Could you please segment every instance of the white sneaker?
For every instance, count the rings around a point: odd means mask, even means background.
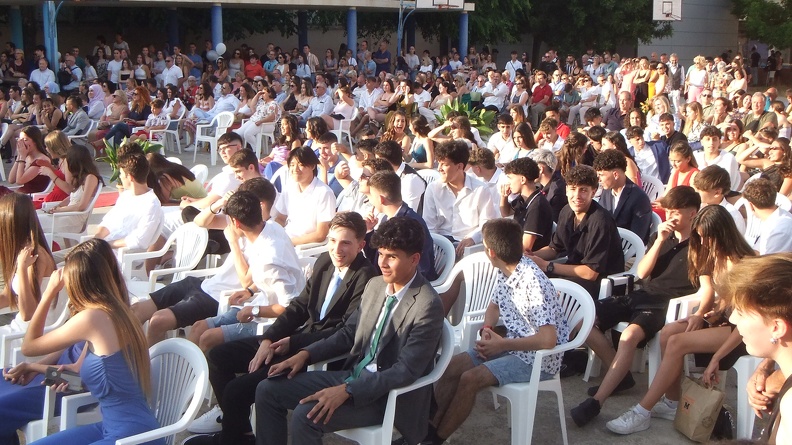
[[[667,404],[667,400],[664,395],[663,398],[656,404],[654,406],[651,411],[651,417],[664,419],[674,421],[676,413],[676,408],[672,408]]]
[[[651,417],[642,415],[631,408],[619,417],[606,423],[606,427],[612,432],[625,435],[647,430],[650,425]]]
[[[191,433],[208,434],[222,431],[222,426],[221,422],[222,418],[222,412],[218,404],[216,405],[208,411],[193,421],[187,428]]]

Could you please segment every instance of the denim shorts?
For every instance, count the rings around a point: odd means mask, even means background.
[[[512,383],[525,383],[530,381],[532,370],[532,366],[527,364],[521,359],[515,355],[505,352],[488,360],[482,359],[474,349],[469,349],[467,352],[473,362],[474,366],[484,365],[495,377],[498,381],[498,386],[502,386]],[[540,371],[540,381],[551,379],[555,375]]]
[[[210,329],[219,327],[223,333],[224,341],[228,342],[252,337],[257,335],[257,322],[240,323],[236,318],[239,308],[231,308],[226,312],[218,316],[207,318],[206,321]]]

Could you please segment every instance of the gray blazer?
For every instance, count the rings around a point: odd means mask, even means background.
[[[437,293],[419,272],[396,308],[391,321],[385,329],[380,340],[380,351],[376,357],[378,372],[374,373],[364,370],[359,378],[348,384],[355,406],[364,406],[386,397],[389,391],[412,383],[432,370],[443,328],[443,307]],[[347,353],[351,354],[343,369],[352,369],[365,356],[378,319],[386,298],[386,284],[380,276],[370,280],[363,293],[359,309],[349,318],[344,327],[329,337],[304,348],[310,353],[310,361],[314,363]],[[427,386],[400,396],[397,401],[395,426],[410,443],[417,443],[425,437],[428,421],[432,387]]]
[[[69,136],[83,135],[85,131],[88,127],[90,123],[90,120],[86,112],[81,108],[74,113],[69,116],[67,120],[67,125],[65,129],[64,127],[63,133]]]

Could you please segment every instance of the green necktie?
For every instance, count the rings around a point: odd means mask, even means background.
[[[384,307],[384,316],[377,327],[368,352],[364,358],[357,364],[353,370],[352,375],[345,380],[348,383],[359,377],[363,369],[373,361],[377,351],[380,338],[385,325],[388,320],[390,313],[397,301],[395,294],[387,297]]]

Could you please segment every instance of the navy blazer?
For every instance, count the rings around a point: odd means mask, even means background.
[[[260,338],[270,340],[274,342],[286,337],[290,337],[290,350],[296,351],[314,342],[330,336],[342,326],[344,321],[358,308],[363,291],[370,278],[377,273],[361,253],[353,260],[333,296],[325,317],[320,319],[320,314],[335,268],[328,253],[324,252],[317,260],[314,266],[312,275],[305,287],[298,297],[292,300],[286,309],[264,333]]]
[[[631,181],[628,178],[615,209],[614,208],[614,198],[610,190],[604,190],[599,200],[599,204],[613,215],[617,227],[628,229],[637,235],[643,240],[644,244],[648,241],[652,210],[651,202],[643,190]]]
[[[394,217],[402,216],[416,220],[421,224],[424,232],[424,241],[418,268],[422,275],[429,281],[437,280],[438,274],[435,269],[434,244],[427,226],[423,218],[404,202]],[[371,238],[373,231],[366,234],[366,246],[363,251],[379,273],[380,272],[378,264],[378,250],[371,246]],[[387,217],[384,218],[382,222],[386,221]]]

